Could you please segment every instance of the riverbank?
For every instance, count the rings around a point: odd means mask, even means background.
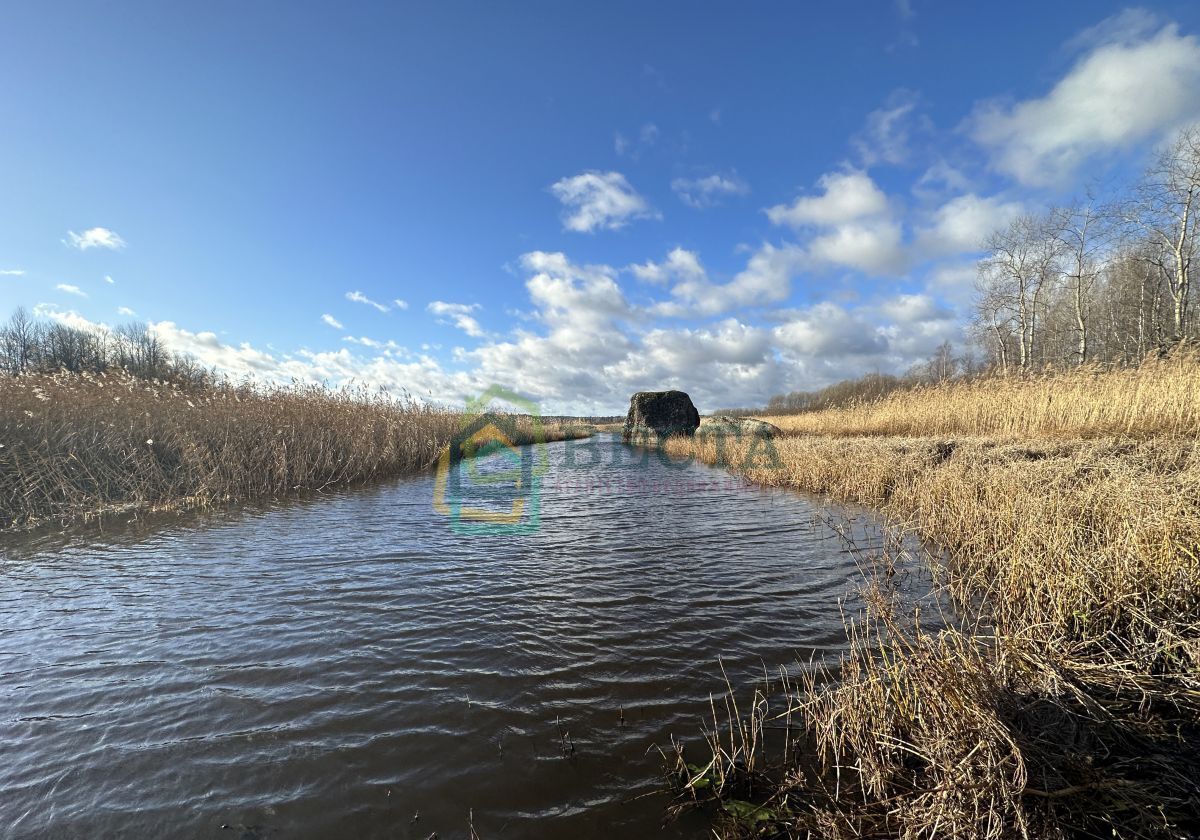
[[[249,499],[276,498],[389,478],[423,469],[433,463],[463,425],[464,415],[409,398],[401,399],[363,389],[333,391],[317,386],[258,388],[223,385],[192,387],[136,378],[119,372],[0,377],[0,529],[87,520],[115,512],[201,508]],[[514,444],[589,436],[591,429],[537,424],[527,417],[515,417],[510,425]]]
[[[735,727],[744,736],[715,743],[713,764],[690,757],[691,793],[711,790],[766,806],[722,823],[726,836],[959,837],[1189,836],[1200,829],[1200,677],[1200,452],[1195,359],[1153,362],[1142,371],[1082,371],[1024,381],[996,380],[945,386],[848,409],[769,419],[792,434],[764,444],[701,437],[668,441],[669,454],[721,464],[763,485],[786,486],[880,509],[893,523],[946,550],[931,562],[934,578],[955,610],[949,629],[925,632],[890,593],[887,554],[864,559],[866,612],[853,625],[854,650],[828,682],[811,678],[785,691],[784,714],[810,749],[783,758],[761,754],[762,734]]]

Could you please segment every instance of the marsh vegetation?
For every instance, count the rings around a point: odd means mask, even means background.
[[[669,453],[727,466],[762,484],[789,487],[878,508],[895,526],[942,549],[927,558],[946,613],[931,630],[891,589],[895,558],[888,550],[863,552],[865,610],[847,626],[854,647],[837,670],[786,683],[770,700],[764,694],[710,744],[712,756],[683,765],[685,799],[732,798],[726,836],[963,837],[1183,836],[1200,829],[1197,746],[1200,740],[1200,407],[1200,364],[1194,355],[1178,354],[1131,369],[1078,368],[1063,373],[938,384],[871,403],[771,420],[791,434],[774,440],[772,459],[748,457],[751,440],[672,439]],[[786,719],[800,748],[769,756],[763,749],[766,731]]]

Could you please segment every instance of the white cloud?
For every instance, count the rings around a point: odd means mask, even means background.
[[[361,303],[372,307],[382,313],[386,313],[390,311],[388,306],[372,300],[359,291],[346,292],[345,298],[352,302]]]
[[[908,262],[908,256],[902,243],[902,230],[899,223],[891,219],[881,218],[839,225],[830,231],[814,237],[808,244],[808,254],[817,262],[848,267],[876,276],[899,274],[905,272]]]
[[[126,306],[122,306],[117,308],[117,313],[122,316],[129,317],[136,317],[136,312],[132,309]]]
[[[105,282],[110,285],[115,285],[115,280],[109,275],[105,275],[104,278]]]
[[[428,311],[438,317],[438,323],[451,324],[472,337],[480,338],[485,336],[486,332],[471,314],[480,308],[478,304],[461,304],[438,301],[434,301],[427,305]]]
[[[566,208],[563,218],[564,229],[577,232],[591,232],[597,229],[619,229],[634,219],[658,217],[643,197],[638,194],[621,173],[589,171],[575,176],[562,179],[551,186],[550,190]]]
[[[669,255],[668,261],[649,270],[644,266],[634,269],[646,272],[661,271],[665,277],[676,281],[671,290],[672,300],[660,303],[653,307],[654,313],[671,317],[710,316],[735,309],[777,303],[786,299],[791,289],[791,280],[803,262],[804,254],[798,247],[787,245],[777,247],[765,242],[749,259],[745,268],[726,284],[712,282],[693,253],[677,249]]]
[[[641,264],[630,265],[628,270],[641,281],[658,285],[664,284],[672,279],[699,280],[706,280],[706,273],[696,253],[676,246],[668,255],[667,259],[661,263],[651,261]]]
[[[935,198],[946,193],[959,193],[969,191],[972,187],[971,180],[958,168],[952,165],[943,159],[939,159],[929,166],[913,186],[912,190],[914,194],[926,198]]]
[[[812,263],[820,265],[840,265],[875,275],[903,273],[909,260],[903,246],[903,231],[899,222],[892,217],[891,207],[886,195],[864,171],[850,170],[825,175],[817,181],[823,192],[818,195],[799,196],[791,205],[778,205],[767,209],[768,218],[774,223],[808,233],[807,256]]]
[[[955,305],[964,313],[969,311],[975,299],[975,282],[978,276],[979,266],[977,261],[971,260],[964,262],[951,262],[934,267],[927,275],[927,288],[936,293],[939,298]]]
[[[976,251],[982,250],[983,242],[992,232],[1004,226],[1023,211],[1022,203],[1012,201],[1004,201],[996,197],[980,197],[972,192],[949,200],[936,210],[929,226],[919,231],[917,237],[918,248],[925,256]]]
[[[656,144],[661,132],[654,123],[644,123],[640,129],[635,140],[631,140],[619,131],[614,133],[614,150],[618,156],[628,155],[634,160],[639,159],[641,154]]]
[[[506,337],[482,336],[474,348],[457,347],[446,354],[459,371],[429,355],[441,348],[427,344],[416,355],[391,341],[341,334],[333,350],[303,348],[289,353],[221,340],[213,331],[192,331],[167,320],[149,325],[169,350],[188,354],[236,380],[248,377],[263,383],[327,383],[334,387],[351,382],[458,405],[495,383],[536,400],[545,412],[615,413],[623,410],[636,390],[677,387],[689,392],[701,410],[765,403],[770,394],[817,387],[871,370],[902,371],[948,337],[956,341],[960,323],[929,294],[915,293],[868,301],[850,308],[832,303],[776,313],[781,319],[774,327],[758,326],[730,317],[698,327],[652,325],[653,312],[626,301],[613,266],[575,264],[564,253],[536,251],[522,255],[515,266],[524,275],[531,308],[527,318]],[[787,295],[791,272],[807,258],[799,247],[765,245],[750,256],[744,270],[726,284],[712,281],[696,253],[677,247],[659,264],[668,282],[684,289],[671,302],[697,304],[691,311],[700,315]],[[473,316],[477,306],[437,301],[429,306],[436,317]],[[75,314],[40,306],[37,313],[79,328],[103,328]]]
[[[870,302],[851,309],[828,301],[787,313],[785,321],[773,330],[773,341],[789,364],[800,365],[813,380],[835,381],[875,370],[902,372],[916,362],[925,359],[945,340],[961,341],[962,323],[953,311],[940,305],[927,293],[903,293]]]
[[[116,250],[125,247],[125,241],[113,231],[103,227],[93,227],[80,234],[73,231],[68,231],[66,244],[83,251],[93,248],[102,248]]]
[[[868,115],[865,127],[851,141],[864,166],[872,166],[878,163],[899,164],[907,162],[911,155],[910,145],[914,134],[930,131],[931,126],[928,118],[917,113],[919,98],[915,92],[905,89],[898,89],[892,93],[882,107],[873,111]]]
[[[24,276],[26,272],[21,269],[2,269],[0,272],[0,276],[10,276],[17,277]]]
[[[877,355],[886,353],[888,346],[886,337],[881,334],[878,326],[832,302],[823,302],[793,314],[791,318],[774,329],[774,339],[783,350],[806,357],[826,357],[842,359],[848,356]]]
[[[385,342],[373,339],[366,336],[357,337],[350,335],[343,337],[342,341],[375,350],[382,350],[389,355],[393,353],[402,355],[406,355],[408,352],[394,341],[390,340]]]
[[[1060,183],[1087,160],[1114,150],[1127,149],[1200,117],[1200,45],[1194,37],[1180,35],[1175,24],[1165,25],[1154,34],[1147,30],[1148,18],[1144,14],[1120,17],[1087,31],[1082,39],[1093,46],[1045,96],[1008,105],[991,101],[980,106],[966,124],[972,138],[989,152],[992,166],[1026,184],[1040,186]]]
[[[79,286],[70,284],[60,283],[54,287],[59,291],[76,296],[83,297],[88,297],[87,293],[82,290]]]
[[[697,209],[704,209],[718,205],[724,197],[749,194],[749,186],[733,172],[727,175],[716,174],[695,178],[676,178],[671,183],[672,189],[684,204]]]
[[[409,307],[409,303],[402,299],[394,299],[393,304],[397,309],[402,310],[407,310]]]
[[[821,177],[818,182],[823,191],[821,195],[799,197],[790,205],[777,205],[767,209],[767,216],[773,224],[801,228],[807,226],[830,226],[858,220],[865,217],[886,214],[889,209],[886,195],[865,172],[852,170],[844,172],[829,173]]]
[[[335,329],[340,330],[344,330],[344,325],[333,316],[327,313],[321,316],[321,320],[327,325]]]
[[[111,332],[111,327],[103,322],[93,322],[73,311],[61,311],[55,305],[40,303],[33,308],[33,313],[36,317],[49,319],[61,325],[80,330],[99,334]]]

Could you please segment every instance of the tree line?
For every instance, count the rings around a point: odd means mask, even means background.
[[[1125,195],[1102,205],[1090,195],[1070,204],[1020,216],[988,237],[978,275],[972,333],[991,366],[1004,373],[1099,362],[1136,363],[1149,355],[1197,338],[1196,297],[1191,270],[1197,252],[1200,211],[1200,128],[1183,130]]]
[[[1140,180],[1118,198],[1102,203],[1090,194],[1068,204],[1018,216],[986,238],[976,280],[973,312],[968,332],[972,344],[959,355],[948,341],[901,376],[875,372],[812,391],[795,391],[770,397],[765,413],[815,411],[877,400],[895,391],[987,373],[1013,374],[1094,363],[1130,365],[1200,338],[1200,320],[1195,316],[1200,296],[1191,272],[1200,246],[1200,127],[1182,130],[1158,155]],[[764,409],[725,409],[724,413],[762,413]]]
[[[114,369],[121,369],[137,377],[200,386],[212,384],[217,377],[190,357],[169,351],[158,336],[143,323],[130,323],[111,329],[86,329],[33,317],[23,308],[18,308],[5,324],[0,325],[0,371],[14,376],[33,373],[101,373]]]

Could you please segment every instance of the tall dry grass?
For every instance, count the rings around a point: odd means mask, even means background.
[[[879,401],[842,408],[767,418],[787,433],[848,436],[879,435],[1011,436],[1050,435],[1076,437],[1131,436],[1195,436],[1200,434],[1200,358],[1193,351],[1145,361],[1140,367],[1108,368],[1092,366],[1025,377],[989,377],[966,382],[956,381],[891,394]]]
[[[759,483],[793,488],[877,508],[897,527],[917,534],[940,550],[929,559],[940,592],[955,609],[948,628],[922,633],[886,593],[886,574],[868,586],[869,615],[852,629],[853,650],[838,672],[788,693],[785,715],[812,750],[756,782],[761,812],[747,823],[744,802],[725,825],[726,836],[883,837],[1180,837],[1200,834],[1200,447],[1197,442],[1197,366],[1194,359],[1172,359],[1135,371],[1080,371],[1026,380],[951,385],[887,399],[878,405],[771,420],[792,431],[829,431],[764,439],[677,438],[665,443],[669,454],[723,465]],[[717,739],[712,750],[731,795],[743,795],[746,762]]]
[[[363,389],[332,391],[317,386],[256,389],[221,385],[194,389],[117,374],[64,374],[0,377],[0,528],[26,526],[45,521],[63,522],[126,509],[200,507],[245,499],[282,496],[395,476],[430,466],[460,427],[462,416],[446,409]],[[581,435],[585,432],[549,426],[539,430],[524,419],[517,444]]]

